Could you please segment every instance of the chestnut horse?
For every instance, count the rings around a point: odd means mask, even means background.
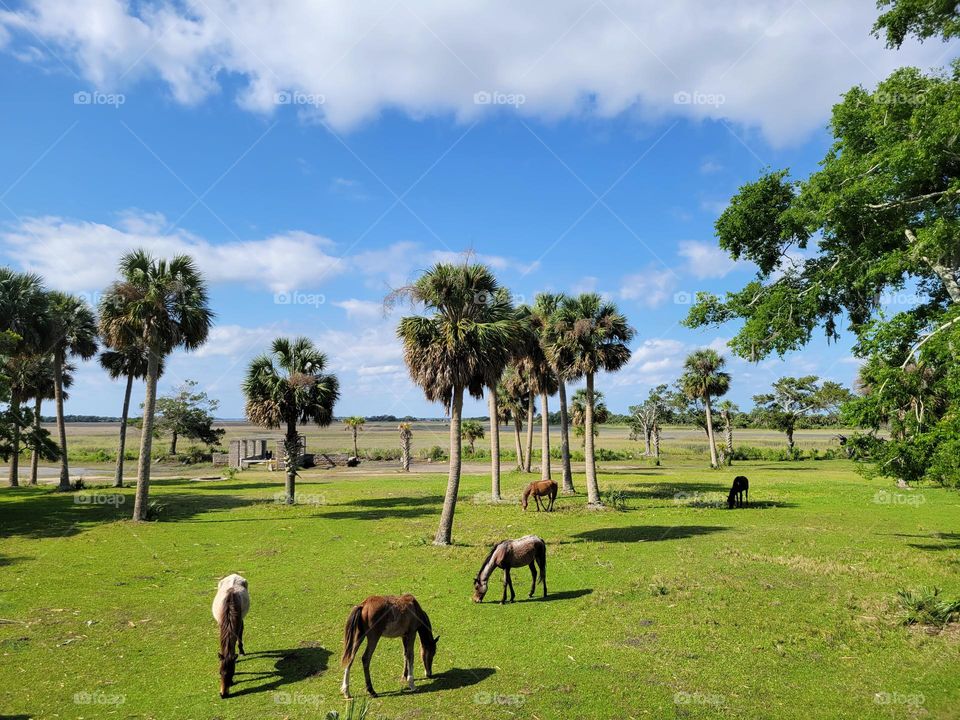
[[[529,597],[533,596],[536,588],[537,580],[536,564],[540,567],[543,597],[547,596],[546,575],[546,544],[539,536],[529,535],[515,540],[504,540],[494,546],[481,566],[480,570],[474,580],[474,602],[482,602],[487,591],[489,579],[496,568],[502,568],[504,572],[504,589],[501,604],[505,604],[508,586],[511,594],[511,603],[515,596],[509,569],[529,565],[533,579]]]
[[[218,655],[220,662],[220,695],[222,699],[227,697],[234,678],[237,656],[235,645],[239,642],[239,654],[244,655],[243,635],[244,619],[249,610],[250,600],[247,580],[238,574],[232,574],[219,580],[217,592],[212,604],[212,613],[219,626],[220,634],[220,648]]]
[[[538,513],[541,509],[541,497],[545,497],[549,499],[549,506],[544,500],[543,505],[543,509],[548,512],[552,511],[554,502],[557,496],[558,486],[556,482],[551,480],[532,481],[524,490],[521,503],[524,511],[527,511],[528,499],[532,493],[537,507]]]
[[[361,644],[365,638],[367,645],[362,657],[366,688],[371,697],[377,696],[372,685],[370,675],[370,661],[381,637],[395,638],[400,636],[403,641],[404,665],[402,680],[408,682],[409,691],[414,691],[414,636],[418,633],[421,643],[421,658],[428,678],[432,678],[432,665],[439,637],[433,637],[430,619],[411,593],[400,596],[371,596],[352,609],[345,625],[344,638],[344,650],[341,663],[345,667],[341,689],[345,698],[350,699],[349,684],[350,669]]]

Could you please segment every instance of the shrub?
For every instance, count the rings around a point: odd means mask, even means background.
[[[940,596],[941,589],[936,587],[923,587],[916,590],[901,589],[897,591],[903,619],[903,624],[908,625],[920,624],[942,627],[960,616],[960,599],[948,600]]]
[[[609,489],[604,496],[604,503],[616,510],[620,511],[624,511],[627,509],[626,502],[626,495],[621,489]]]
[[[424,449],[419,452],[419,456],[424,459],[427,459],[433,461],[442,461],[447,459],[447,452],[442,446],[435,445],[428,449]]]

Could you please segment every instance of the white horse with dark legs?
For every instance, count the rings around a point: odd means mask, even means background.
[[[244,655],[243,635],[244,619],[250,608],[250,598],[247,580],[238,574],[232,574],[219,581],[218,589],[212,604],[212,613],[219,626],[220,634],[220,648],[218,655],[220,662],[220,696],[225,699],[233,682],[237,657],[236,647],[239,643],[239,654]]]
[[[489,578],[496,568],[504,569],[504,589],[501,604],[505,604],[508,587],[513,603],[515,596],[510,573],[510,569],[529,565],[533,578],[529,597],[534,597],[537,581],[537,565],[539,565],[544,598],[547,594],[546,577],[546,544],[539,536],[528,535],[515,540],[505,540],[495,545],[484,561],[474,581],[473,601],[481,603],[488,589]]]

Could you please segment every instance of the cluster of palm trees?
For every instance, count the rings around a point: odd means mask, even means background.
[[[71,489],[63,406],[73,367],[70,361],[92,359],[101,344],[106,347],[99,361],[112,377],[127,379],[118,451],[115,485],[122,485],[126,426],[133,380],[142,377],[146,383],[134,520],[146,519],[147,512],[157,383],[165,358],[176,348],[194,349],[205,342],[213,320],[204,280],[189,256],[177,256],[169,261],[155,258],[142,249],[125,254],[119,262],[118,279],[104,291],[96,312],[81,296],[46,289],[38,276],[0,268],[0,331],[9,331],[14,339],[13,347],[5,352],[4,375],[10,379],[10,415],[17,420],[11,424],[10,485],[18,484],[20,429],[27,425],[21,404],[32,398],[36,402],[30,418],[35,452],[43,447],[38,441],[40,402],[52,396],[56,405],[58,443],[56,453],[60,461],[60,490]]]
[[[598,507],[601,503],[597,482],[593,439],[596,406],[595,377],[599,371],[617,371],[631,358],[628,344],[635,332],[615,305],[590,292],[573,297],[546,293],[538,295],[531,306],[514,307],[510,292],[499,284],[491,270],[484,265],[467,262],[460,264],[439,263],[428,270],[413,284],[396,292],[392,300],[408,299],[424,313],[401,318],[397,331],[412,379],[421,387],[428,400],[441,403],[450,416],[450,471],[440,523],[434,543],[450,544],[461,471],[462,409],[465,392],[480,400],[486,392],[490,415],[492,499],[500,501],[499,421],[508,418],[513,421],[519,465],[529,471],[531,466],[534,399],[540,396],[542,424],[541,476],[551,478],[548,397],[558,393],[561,417],[561,456],[564,492],[574,492],[569,446],[569,423],[565,384],[585,378],[583,418],[588,503]],[[528,430],[526,454],[521,451],[520,434],[525,414]]]

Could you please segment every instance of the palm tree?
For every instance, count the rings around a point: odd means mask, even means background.
[[[574,427],[576,435],[581,438],[584,446],[586,442],[585,423],[586,414],[587,394],[585,389],[578,389],[574,394],[571,401],[571,421]],[[605,403],[602,391],[594,391],[593,423],[594,427],[593,434],[594,438],[599,436],[599,425],[606,423],[609,418],[609,411]]]
[[[499,397],[498,389],[506,368],[495,365],[491,365],[486,389],[488,401],[488,413],[490,425],[491,473],[491,497],[493,502],[499,502],[501,498],[500,422]],[[498,305],[497,313],[507,312],[512,306],[512,298],[510,293],[506,288],[500,287],[494,296],[485,299]],[[521,321],[517,316],[517,323]]]
[[[688,398],[701,400],[704,406],[706,426],[712,468],[719,468],[712,418],[711,399],[726,394],[730,385],[730,375],[722,370],[725,364],[725,359],[712,349],[701,349],[690,354],[684,364],[684,372],[680,380],[680,385]]]
[[[428,270],[411,286],[396,293],[423,305],[429,315],[403,317],[398,328],[398,336],[403,343],[405,360],[412,378],[423,390],[428,400],[441,402],[450,415],[450,464],[447,488],[439,526],[434,543],[440,545],[450,544],[461,469],[461,420],[464,391],[479,399],[486,388],[498,378],[506,366],[517,334],[517,324],[512,306],[504,301],[495,277],[487,267],[477,264],[446,264],[440,263]]]
[[[145,379],[148,369],[148,354],[142,346],[131,346],[123,350],[104,350],[99,357],[100,365],[107,371],[111,379],[117,380],[121,378],[125,378],[125,389],[120,426],[114,486],[119,488],[123,486],[123,477],[126,437],[130,402],[134,379]],[[158,369],[158,377],[163,375],[163,360],[161,359]]]
[[[47,431],[42,428],[41,420],[43,400],[55,399],[55,381],[52,354],[34,356],[31,365],[28,395],[34,399],[33,418],[33,426],[30,439],[27,443],[31,450],[30,485],[38,485],[38,467],[40,458],[55,460],[59,458],[59,449],[51,440]],[[72,385],[75,367],[68,363],[63,369],[62,381],[64,390]],[[64,392],[63,398],[68,399],[68,394]]]
[[[410,422],[401,422],[398,427],[401,443],[401,466],[404,472],[410,472],[411,458],[412,427]]]
[[[146,386],[137,485],[133,517],[137,521],[146,519],[148,505],[152,447],[158,381],[161,360],[178,346],[190,350],[200,347],[206,341],[212,322],[213,314],[208,305],[206,283],[192,259],[184,254],[167,261],[153,257],[144,250],[137,250],[122,256],[119,265],[120,279],[109,287],[101,300],[99,308],[101,334],[110,348],[122,351],[132,348],[143,348],[147,355]]]
[[[270,428],[285,428],[284,446],[286,474],[285,503],[295,504],[295,480],[303,447],[297,423],[312,422],[321,427],[327,426],[332,422],[334,405],[339,398],[339,382],[335,375],[324,373],[328,360],[326,354],[318,350],[308,338],[301,337],[291,340],[282,337],[274,340],[269,354],[260,355],[251,362],[243,386],[246,403],[246,415],[253,423]]]
[[[559,305],[559,296],[541,293],[537,295],[529,316],[529,322],[532,338],[532,343],[524,359],[529,372],[533,389],[541,396],[541,479],[547,480],[551,479],[550,445],[549,436],[549,396],[558,391],[558,378],[555,367],[549,360],[548,351],[552,343],[552,332],[555,313]]]
[[[49,317],[53,360],[56,417],[60,452],[60,476],[58,489],[62,491],[70,490],[70,484],[64,411],[63,373],[69,358],[90,359],[96,354],[98,347],[98,330],[96,318],[93,311],[83,298],[56,291],[50,293],[50,313]]]
[[[364,417],[358,416],[355,416],[344,419],[343,422],[346,430],[352,431],[352,435],[354,452],[354,457],[359,457],[358,446],[358,432],[362,431],[366,421]]]
[[[471,456],[475,451],[475,440],[484,438],[484,429],[480,422],[473,420],[464,420],[461,426],[461,437],[469,442]]]
[[[8,375],[12,376],[10,363],[22,363],[27,358],[45,350],[47,345],[49,299],[40,277],[34,274],[17,272],[5,267],[0,267],[0,332],[11,332],[12,346],[6,350]],[[18,386],[16,377],[9,377],[10,395],[8,413],[10,417],[10,440],[11,452],[9,466],[9,485],[14,487],[19,485],[19,461],[20,439],[24,421],[20,409],[23,399],[23,388]]]
[[[524,458],[521,434],[523,427],[523,414],[527,404],[525,384],[515,368],[509,366],[497,388],[498,400],[498,407],[502,422],[512,422],[514,429],[517,463],[517,470],[522,471],[524,467]],[[500,499],[499,484],[494,488],[494,500]]]
[[[550,348],[554,366],[566,368],[572,376],[584,375],[586,380],[585,417],[585,453],[588,505],[601,505],[596,473],[593,430],[595,393],[594,388],[595,374],[600,371],[612,372],[620,369],[628,362],[631,354],[628,344],[636,333],[613,303],[607,302],[594,292],[563,300],[555,316],[554,327],[555,339]]]
[[[732,463],[733,445],[733,436],[732,415],[739,411],[739,407],[730,400],[723,400],[717,405],[724,423],[725,439],[725,461],[728,465]]]

